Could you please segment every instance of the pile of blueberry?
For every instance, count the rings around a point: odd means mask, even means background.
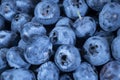
[[[0,3],[0,80],[120,80],[120,0],[1,0]]]

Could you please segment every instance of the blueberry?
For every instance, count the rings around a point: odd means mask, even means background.
[[[99,23],[101,28],[106,31],[110,31],[109,32],[117,30],[120,26],[120,22],[119,24],[120,18],[120,4],[113,2],[114,3],[109,3],[105,5],[99,15]]]
[[[120,34],[120,29],[118,29],[117,34],[118,37]]]
[[[43,1],[49,1],[57,3],[60,1],[58,0],[40,0]]]
[[[72,20],[67,17],[63,17],[56,23],[56,27],[59,26],[66,26],[71,27],[73,23]]]
[[[106,39],[102,37],[98,36],[93,36],[89,38],[88,38],[85,42],[83,46],[85,53],[84,54],[84,58],[93,65],[98,66],[102,65],[109,61],[111,59],[110,55],[110,51],[108,43]]]
[[[23,50],[27,50],[26,49],[28,45],[28,44],[21,39],[20,39],[18,43],[18,47],[22,48]]]
[[[61,76],[60,79],[61,80],[72,80],[72,79],[69,75],[65,74]]]
[[[96,11],[101,11],[105,4],[110,3],[112,1],[110,0],[86,0],[86,2],[90,8]]]
[[[9,49],[6,56],[8,63],[10,67],[19,68],[24,68],[28,69],[30,66],[31,65],[27,63],[24,58],[24,53],[23,49],[22,49],[18,47],[13,47]]]
[[[25,23],[29,22],[31,18],[28,14],[24,13],[17,13],[13,19],[12,18],[11,26],[11,30],[15,32],[21,32],[22,28],[22,27]]]
[[[28,45],[24,55],[26,60],[31,64],[36,65],[37,65],[41,64],[49,60],[50,56],[53,54],[52,51],[52,44],[47,36],[39,36],[35,37],[33,41],[32,41],[30,45]]]
[[[82,19],[78,19],[74,22],[73,27],[75,32],[77,36],[77,37],[82,38],[82,37],[91,36],[95,33],[96,29],[96,24],[95,20],[91,17],[83,17]]]
[[[103,66],[103,67],[100,73],[100,80],[120,80],[120,62],[118,61],[112,61],[110,62]]]
[[[39,2],[35,8],[34,13],[36,19],[41,23],[45,25],[53,24],[59,19],[60,15],[60,10],[58,4],[50,1],[42,1],[44,2]]]
[[[74,19],[78,18],[77,12],[79,11],[81,14],[81,16],[85,16],[86,13],[88,9],[88,7],[84,0],[64,0],[63,4],[65,12],[67,16],[68,17]]]
[[[94,36],[98,36],[106,38],[109,43],[110,45],[113,40],[115,36],[112,32],[107,32],[103,30],[98,30],[100,31],[96,31],[94,35]]]
[[[51,41],[54,45],[68,44],[74,45],[76,41],[76,37],[74,32],[70,27],[66,26],[58,26],[56,27],[51,31],[49,36]]]
[[[0,79],[3,80],[36,80],[34,73],[32,71],[24,69],[10,69],[5,71],[1,74]]]
[[[6,58],[6,54],[8,50],[7,48],[4,48],[0,49],[0,75],[1,73],[2,72],[7,69],[8,66]]]
[[[37,79],[40,80],[59,80],[59,70],[58,69],[53,62],[49,61],[50,62],[47,62],[41,65],[38,70]]]
[[[79,52],[77,48],[71,45],[63,45],[59,47],[55,54],[55,62],[57,66],[58,66],[61,71],[66,72],[75,71],[73,70],[77,69],[80,64],[81,60],[81,57]]]
[[[0,13],[6,20],[11,21],[16,13],[16,9],[15,2],[13,1],[6,1],[8,2],[3,2],[0,7]]]
[[[43,27],[44,26],[39,23],[35,22],[29,22],[25,24],[24,24],[23,28],[21,32],[21,38],[26,42],[32,38],[34,36],[39,35],[39,36],[47,34],[46,33],[46,29]]]
[[[15,0],[17,11],[23,13],[30,13],[31,11],[34,7],[33,1],[31,0]]]
[[[113,0],[111,1],[116,2],[120,4],[120,0]]]
[[[16,42],[17,34],[13,32],[6,30],[1,30],[0,33],[0,48],[10,47],[16,45]]]
[[[0,30],[4,29],[5,25],[5,20],[3,16],[1,14],[0,17]]]
[[[119,51],[120,43],[120,36],[118,36],[115,38],[114,39],[111,45],[112,52],[112,56],[117,60],[120,61],[120,49]]]
[[[95,73],[95,68],[93,66],[86,62],[82,62],[79,66],[75,72],[73,72],[73,76],[74,80],[98,80],[98,76],[96,72]]]

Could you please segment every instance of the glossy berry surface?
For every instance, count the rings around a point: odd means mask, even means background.
[[[100,80],[111,80],[109,79],[114,80],[119,80],[120,78],[119,74],[120,76],[120,62],[118,61],[112,61],[110,62],[103,66],[103,67],[100,73]]]
[[[79,52],[78,49],[71,45],[63,45],[59,47],[55,54],[55,62],[57,66],[58,66],[61,71],[69,72],[75,70],[77,67],[78,69],[78,65],[79,66],[81,61],[81,57]]]
[[[59,5],[55,3],[50,1],[44,1],[39,3],[38,3],[36,7],[35,8],[34,14],[36,18],[38,21],[39,22],[45,25],[54,24],[59,18],[60,14],[60,10],[58,6]]]
[[[74,22],[73,27],[77,37],[81,38],[82,37],[91,36],[95,33],[96,29],[96,24],[95,20],[91,17],[82,17],[84,18],[80,19],[79,18]]]
[[[120,22],[120,4],[119,4],[115,2],[111,3],[109,3],[105,5],[99,15],[99,22],[100,26],[103,30],[107,31],[111,32],[109,31],[114,31],[118,29],[120,25],[119,20]]]
[[[97,36],[93,36],[89,38],[88,38],[84,44],[83,46],[85,53],[83,54],[85,59],[93,65],[97,66],[102,65],[106,63],[110,60],[110,52],[108,43],[106,39],[102,37]]]
[[[58,26],[56,27],[51,31],[49,36],[52,43],[55,44],[60,44],[58,45],[63,44],[69,44],[74,45],[76,41],[76,37],[74,32],[70,27],[66,26]]]
[[[40,80],[59,80],[59,71],[57,67],[56,67],[54,63],[49,61],[50,62],[47,62],[41,65],[38,70],[37,79]],[[51,74],[48,74],[49,73]]]
[[[92,67],[89,63],[85,62],[82,62],[79,66],[78,70],[77,68],[76,70],[73,74],[74,80],[98,80],[98,76],[94,69],[94,67]]]
[[[87,12],[88,7],[86,3],[85,4],[85,0],[64,0],[63,4],[65,13],[67,17],[74,19],[78,18],[77,12],[80,12],[81,14],[81,16],[85,16],[85,15]]]
[[[37,40],[37,36],[35,39],[36,40],[32,40],[34,41],[32,44],[28,45],[24,55],[26,60],[31,64],[38,65],[43,63],[49,60],[49,59],[52,54],[52,44],[47,36],[40,36]]]

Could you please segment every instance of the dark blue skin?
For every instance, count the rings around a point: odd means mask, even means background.
[[[111,0],[114,2],[120,3],[120,0]]]
[[[95,68],[93,66],[86,62],[82,62],[79,66],[79,68],[77,68],[77,69],[74,73],[73,71],[73,76],[74,80],[98,80],[98,76],[96,72],[95,73]]]
[[[22,29],[22,27],[23,25],[31,20],[31,18],[28,14],[24,13],[17,13],[12,20],[11,25],[11,30],[15,32],[19,32],[20,33]]]
[[[68,17],[74,19],[78,18],[78,16],[77,12],[80,12],[81,16],[85,16],[86,13],[88,9],[87,3],[86,5],[85,0],[64,0],[63,4],[65,12],[67,16]]]
[[[20,39],[18,43],[18,47],[22,48],[22,49],[26,50],[26,49],[28,45],[26,42],[21,39]]]
[[[66,26],[71,27],[73,23],[72,20],[67,17],[62,17],[56,24],[55,26],[57,27],[58,26]]]
[[[120,36],[116,36],[118,37],[114,38],[114,40],[113,40],[111,45],[112,55],[116,60],[120,61],[120,49],[119,51],[120,43]]]
[[[80,19],[80,18],[75,21],[73,25],[74,30],[76,34],[76,36],[80,38],[84,37],[88,36],[86,37],[91,36],[95,33],[96,29],[96,24],[95,20],[91,17],[82,17],[82,19]]]
[[[49,61],[50,62],[47,62],[43,64],[39,67],[37,76],[37,80],[59,80],[59,71],[55,64],[53,62]]]
[[[49,59],[53,53],[52,52],[52,44],[47,36],[36,36],[33,41],[32,41],[30,45],[28,45],[24,55],[26,60],[31,64],[36,65],[42,64],[43,63],[49,60]]]
[[[89,38],[85,41],[85,42],[83,46],[85,53],[83,54],[85,59],[93,65],[95,66],[99,66],[104,64],[110,60],[111,59],[109,45],[106,39],[102,37],[98,36],[93,36]]]
[[[6,1],[8,2],[3,2],[0,6],[0,13],[6,20],[11,21],[16,13],[16,9],[15,2],[13,1]]]
[[[7,48],[1,48],[0,51],[0,75],[1,73],[2,72],[7,69],[8,66],[6,58],[6,54],[8,50]]]
[[[60,16],[60,10],[58,4],[50,1],[42,1],[44,2],[39,2],[35,8],[34,12],[35,18],[38,19],[36,20],[42,24],[47,25],[48,25],[56,23]]]
[[[117,34],[118,37],[120,34],[120,29],[118,29]]]
[[[77,69],[81,62],[81,57],[78,49],[72,45],[63,45],[61,46],[57,49],[57,50],[55,54],[55,62],[59,69],[64,72],[70,72],[75,70],[76,69]]]
[[[57,3],[60,1],[58,0],[40,0],[43,1],[49,1]]]
[[[18,47],[13,47],[9,49],[6,55],[7,60],[10,67],[17,68],[23,68],[28,69],[30,66],[31,65],[27,63],[24,58],[24,53],[23,49],[22,49]]]
[[[70,27],[66,26],[56,26],[50,33],[49,37],[50,37],[51,42],[55,45],[68,44],[75,45],[76,39],[75,33],[74,32]]]
[[[94,35],[94,36],[98,36],[106,38],[109,43],[110,45],[113,40],[115,36],[114,35],[112,32],[107,32],[103,30],[99,30],[101,31],[96,31]]]
[[[65,74],[61,76],[60,79],[61,80],[72,80],[72,79],[69,75]]]
[[[120,4],[113,2],[114,3],[109,3],[105,5],[99,15],[99,22],[100,26],[103,30],[111,32],[117,30],[120,26],[120,21],[119,23],[120,19]]]
[[[24,69],[20,68],[22,69],[10,69],[3,72],[0,77],[0,80],[36,80],[34,73],[32,71]]]
[[[112,61],[110,62],[103,66],[103,67],[100,73],[100,80],[120,80],[120,62],[118,61]]]
[[[13,32],[5,30],[1,30],[0,33],[0,48],[10,47],[15,45],[16,43],[17,34]]]
[[[5,25],[5,21],[4,17],[0,15],[0,30],[4,29]]]
[[[105,4],[110,3],[112,1],[110,0],[86,0],[86,2],[90,8],[96,11],[101,11]]]
[[[33,8],[34,8],[34,4],[33,4],[32,0],[15,0],[17,11],[23,13],[30,13]]]
[[[39,35],[37,36],[46,35],[46,30],[42,24],[35,22],[29,22],[25,24],[24,24],[23,28],[21,32],[21,38],[26,42],[28,42],[28,40],[32,39],[33,36],[35,36]]]

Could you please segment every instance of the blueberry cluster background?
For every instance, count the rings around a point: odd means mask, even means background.
[[[120,80],[120,0],[0,0],[0,80]]]

